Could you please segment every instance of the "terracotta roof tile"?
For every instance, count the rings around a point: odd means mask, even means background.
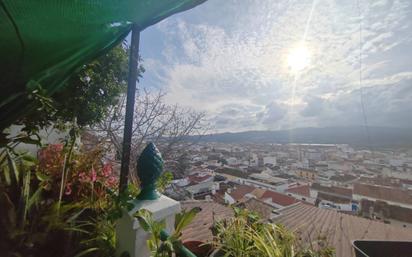
[[[196,174],[188,175],[187,177],[190,183],[189,184],[189,185],[193,185],[201,183],[205,181],[210,180],[210,179],[212,176],[207,174],[205,175],[201,175],[197,173]]]
[[[283,206],[287,206],[295,203],[299,201],[294,198],[277,192],[266,190],[264,194],[262,195],[261,200],[263,200],[269,198],[271,199],[273,203]]]
[[[412,191],[408,190],[404,190],[399,188],[388,187],[372,185],[356,183],[353,190],[355,194],[368,197],[400,203],[408,204],[412,204]]]
[[[210,228],[213,224],[214,219],[216,221],[233,217],[233,210],[229,207],[210,201],[182,201],[181,203],[182,209],[186,209],[189,210],[195,207],[200,207],[201,211],[197,214],[193,221],[183,230],[182,235],[182,240],[185,241],[192,240],[207,241],[211,241],[213,238]]]
[[[290,188],[287,190],[285,191],[292,193],[303,196],[310,197],[310,186],[308,185],[301,185],[296,187]]]
[[[230,194],[236,202],[240,200],[247,194],[252,192],[255,188],[256,187],[245,185],[239,185],[235,187]]]
[[[260,218],[267,220],[271,217],[272,210],[276,209],[272,206],[260,200],[254,198],[250,198],[244,202],[238,204],[239,207],[248,209],[248,210],[256,212],[258,215],[259,213]]]
[[[257,198],[261,198],[265,192],[265,190],[264,189],[256,188],[251,192],[249,193],[253,195]]]
[[[412,229],[398,227],[359,217],[345,214],[332,210],[322,209],[301,203],[299,203],[277,210],[281,215],[273,219],[274,222],[283,224],[290,229],[296,231],[303,243],[315,239],[319,236],[325,236],[328,244],[336,249],[336,257],[354,257],[355,255],[352,248],[351,241],[356,239],[385,240],[412,240]]]

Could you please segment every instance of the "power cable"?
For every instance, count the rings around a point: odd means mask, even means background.
[[[360,0],[357,0],[357,6],[359,18],[359,79],[360,95],[360,99],[362,114],[365,129],[367,136],[367,142],[369,150],[371,147],[371,142],[370,131],[369,129],[367,116],[366,112],[363,85],[363,75],[362,71],[363,67],[362,53],[363,49],[363,43],[362,39],[363,37],[362,33],[363,27],[362,25],[363,21],[362,13],[360,5]]]

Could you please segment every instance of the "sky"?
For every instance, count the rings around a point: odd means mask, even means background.
[[[252,130],[277,130],[301,127],[372,126],[412,127],[412,1],[408,0],[289,0],[208,0],[207,2],[191,10],[173,16],[143,31],[141,35],[140,51],[146,71],[138,86],[152,90],[162,90],[167,93],[166,102],[204,112],[213,132],[232,132]],[[290,60],[295,57],[303,67],[296,68]]]

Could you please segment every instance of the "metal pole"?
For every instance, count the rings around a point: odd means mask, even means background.
[[[130,49],[129,59],[128,80],[127,96],[126,107],[125,122],[123,138],[122,153],[120,176],[119,188],[119,192],[123,192],[127,188],[130,159],[131,144],[132,136],[133,120],[135,104],[135,99],[136,85],[138,77],[138,64],[139,52],[140,30],[135,23],[132,28],[131,44]]]

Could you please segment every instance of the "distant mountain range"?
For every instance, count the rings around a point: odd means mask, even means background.
[[[299,128],[287,130],[269,131],[250,131],[231,133],[222,133],[206,135],[200,138],[200,141],[211,142],[234,143],[300,143],[323,144],[348,144],[356,146],[412,146],[412,128],[373,127],[368,127],[368,131],[363,127],[337,127],[315,128]],[[199,140],[199,137],[188,137],[187,140]]]

